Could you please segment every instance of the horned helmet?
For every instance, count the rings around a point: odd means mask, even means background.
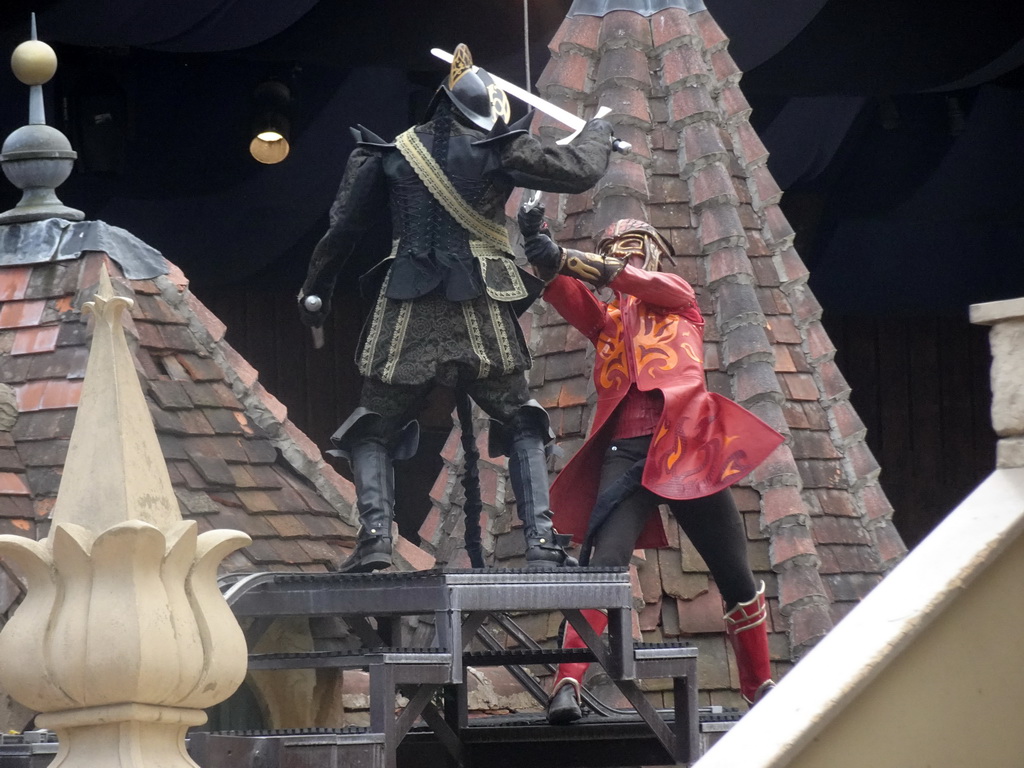
[[[499,118],[509,123],[511,110],[506,94],[495,83],[487,70],[474,66],[469,48],[461,42],[454,51],[450,71],[433,96],[427,110],[427,120],[433,115],[441,99],[446,97],[460,114],[485,131],[491,131]]]
[[[613,223],[604,230],[597,244],[598,253],[604,256],[611,256],[628,261],[632,255],[643,259],[642,268],[647,271],[659,271],[661,258],[674,256],[674,251],[667,239],[648,223],[634,219],[623,219]]]

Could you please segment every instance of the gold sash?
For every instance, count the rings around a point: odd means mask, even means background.
[[[416,135],[412,128],[396,137],[396,146],[432,195],[458,223],[471,233],[476,239],[470,241],[471,252],[479,261],[488,295],[494,300],[506,302],[523,300],[530,295],[523,281],[522,275],[511,256],[512,252],[505,227],[483,216],[472,208],[461,196]]]
[[[507,232],[503,226],[486,218],[473,209],[460,195],[426,148],[415,134],[414,129],[410,129],[396,137],[396,146],[434,197],[456,221],[484,243],[505,253],[512,254]]]

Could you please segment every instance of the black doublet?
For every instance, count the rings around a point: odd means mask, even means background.
[[[453,301],[463,301],[480,296],[484,289],[481,272],[469,244],[471,235],[433,196],[398,150],[391,150],[384,157],[384,174],[389,179],[390,197],[394,232],[400,233],[386,296],[395,299],[416,299],[441,286],[446,298]],[[488,175],[495,164],[494,148],[475,146],[470,135],[452,135],[447,143],[448,150],[445,158],[437,158],[453,187],[472,208],[495,221],[493,206],[485,205],[488,198],[498,200]],[[427,150],[436,157],[433,134],[417,129],[417,136]]]
[[[356,359],[361,373],[386,383],[415,385],[431,381],[452,385],[451,377],[490,378],[527,370],[531,361],[516,316],[526,295],[523,275],[510,256],[480,243],[438,202],[396,146],[361,128],[331,211],[329,230],[315,248],[302,295],[330,296],[339,271],[355,254],[360,238],[386,206],[390,210],[395,244],[390,255],[373,269],[374,277],[363,284],[382,285],[373,313],[364,329]],[[490,135],[443,115],[415,128],[416,137],[433,156],[458,194],[480,216],[504,226],[506,201],[516,186],[555,192],[579,193],[591,187],[604,174],[610,152],[611,128],[605,121],[592,121],[569,146],[543,144],[528,132],[499,125]],[[447,144],[447,152],[440,152],[434,143]],[[438,134],[450,125],[451,133],[445,137]]]

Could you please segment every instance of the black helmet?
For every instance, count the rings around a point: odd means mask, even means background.
[[[486,70],[474,67],[469,49],[465,44],[459,44],[454,51],[450,72],[433,96],[427,110],[427,119],[433,115],[442,96],[447,96],[458,112],[484,131],[491,131],[499,116],[508,121],[510,114],[510,108],[504,92],[496,86]]]

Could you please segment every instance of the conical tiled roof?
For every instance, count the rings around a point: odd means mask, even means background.
[[[821,323],[822,309],[807,285],[808,271],[793,247],[794,233],[779,205],[781,191],[767,168],[767,151],[749,123],[750,108],[739,86],[741,74],[727,51],[728,40],[708,11],[696,2],[576,2],[550,45],[552,58],[537,84],[541,96],[583,117],[606,105],[618,137],[633,144],[631,155],[614,155],[607,175],[584,196],[546,195],[547,216],[561,245],[593,249],[592,235],[620,217],[647,219],[671,240],[678,257],[668,267],[695,285],[706,320],[705,365],[709,388],[742,404],[785,435],[786,442],[733,493],[744,516],[755,575],[766,582],[771,612],[771,648],[780,673],[835,625],[906,552],[891,519],[892,509],[878,481],[880,469],[865,442],[866,430],[849,401],[849,387],[834,362],[835,349]],[[648,641],[690,636],[701,648],[701,688],[711,689],[711,700],[727,702],[732,682],[722,677],[726,655],[719,594],[692,546],[675,538],[670,549],[638,553],[636,571],[640,628]],[[542,302],[527,319],[535,360],[530,379],[534,395],[549,411],[563,456],[552,464],[557,471],[581,444],[592,414],[591,355],[588,342]],[[458,503],[450,500],[460,453],[454,434],[423,539],[436,543],[440,560],[455,552],[453,544],[442,545],[436,530],[458,527]],[[485,537],[498,559],[521,550],[498,466],[484,471],[496,473]],[[561,138],[566,127],[540,114],[536,124],[542,134]]]
[[[169,274],[138,280],[124,279],[117,255],[87,250],[74,259],[0,267],[0,474],[0,532],[40,538],[54,503],[79,399],[91,332],[80,307],[94,295],[101,267],[106,262],[121,295],[135,298],[126,330],[182,514],[199,522],[200,530],[231,527],[251,535],[253,543],[225,561],[230,570],[294,570],[321,572],[337,566],[354,544],[356,530],[353,486],[323,461],[320,450],[288,420],[286,408],[260,384],[257,372],[225,340],[225,326],[189,291],[186,278],[171,264]],[[0,568],[0,612],[7,612],[22,590],[13,576]],[[432,565],[423,552],[401,539],[397,566],[407,569]],[[45,228],[48,221],[20,224],[22,242],[26,228]],[[0,225],[0,238],[10,228]],[[403,552],[416,561],[406,563]]]
[[[866,432],[849,402],[849,388],[833,361],[835,350],[820,322],[821,309],[807,285],[808,272],[793,247],[794,233],[778,205],[782,194],[767,168],[767,152],[750,125],[750,109],[739,88],[740,73],[727,50],[727,39],[707,10],[690,11],[680,3],[662,3],[654,13],[613,10],[598,16],[571,13],[551,45],[553,59],[541,79],[541,91],[582,113],[597,105],[608,106],[621,137],[634,143],[634,155],[614,158],[611,170],[592,192],[593,208],[581,200],[563,199],[555,215],[566,244],[591,248],[590,234],[624,215],[644,217],[670,238],[679,257],[674,269],[698,288],[707,323],[705,364],[710,389],[731,397],[786,434],[787,442],[736,491],[741,508],[747,513],[753,563],[771,566],[762,576],[773,585],[773,628],[788,635],[792,657],[813,643],[901,557],[905,548],[890,521],[892,510],[878,484],[879,469],[864,440]],[[662,572],[663,595],[672,595],[672,577]],[[538,349],[538,356],[563,355],[563,351]]]

